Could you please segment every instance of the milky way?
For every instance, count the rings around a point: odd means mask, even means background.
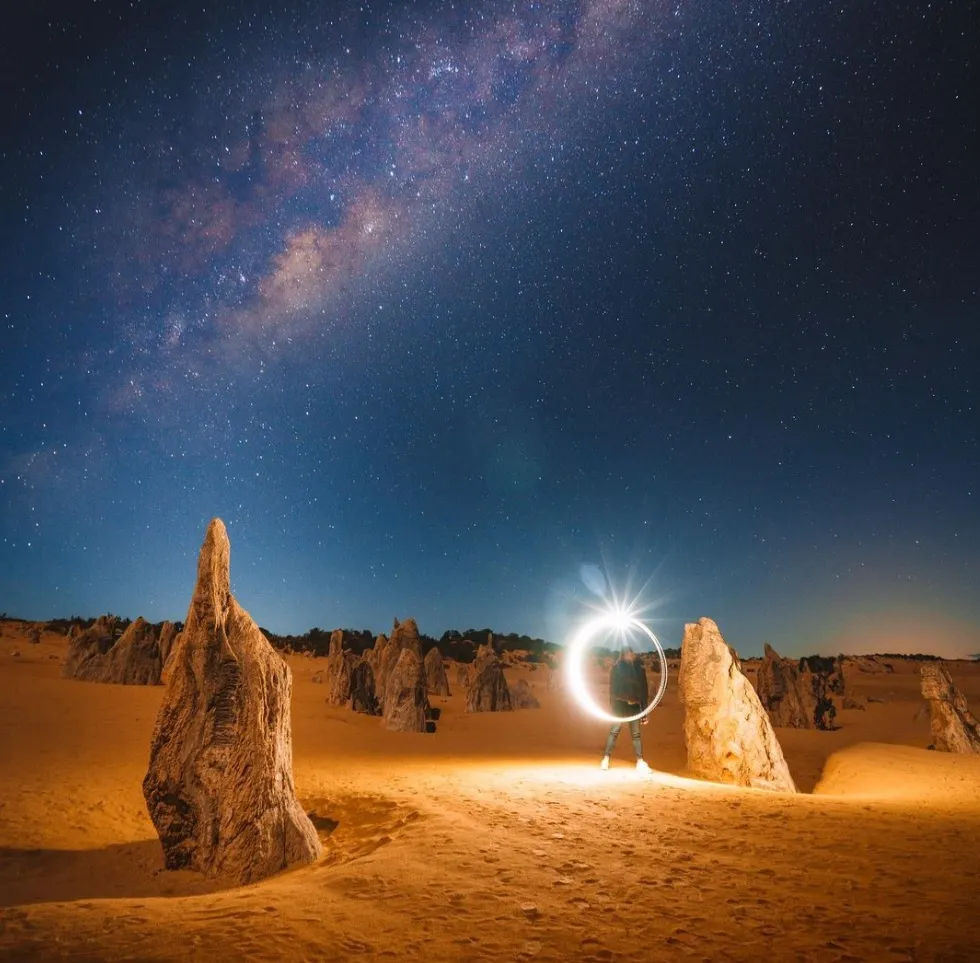
[[[642,587],[668,643],[686,621],[708,614],[743,649],[934,645],[980,650],[974,583],[976,422],[977,185],[967,16],[954,5],[879,4],[853,11],[800,4],[701,5],[584,0],[575,3],[262,5],[142,7],[111,3],[63,15],[27,14],[24,42],[11,52],[4,181],[4,316],[0,608],[37,617],[109,609],[150,618],[180,618],[201,533],[213,514],[229,523],[236,590],[260,621],[285,632],[338,624],[385,629],[393,616],[416,615],[427,633],[475,623],[560,638],[590,591],[580,573],[603,570],[620,586]]]

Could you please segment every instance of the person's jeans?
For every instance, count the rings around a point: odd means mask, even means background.
[[[639,720],[632,720],[628,724],[636,759],[641,759],[643,755]],[[604,755],[610,757],[622,727],[623,722],[617,722],[611,726],[607,737]],[[632,711],[623,711],[622,715],[628,715],[640,710],[638,706],[625,706],[624,708]]]

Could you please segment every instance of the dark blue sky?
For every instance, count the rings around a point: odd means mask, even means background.
[[[261,625],[282,633],[340,625],[386,631],[393,616],[416,616],[424,633],[487,625],[562,641],[579,613],[593,566],[643,602],[665,644],[678,644],[684,622],[709,614],[739,651],[921,650],[957,654],[980,651],[977,478],[980,245],[975,17],[964,3],[585,3],[284,5],[37,3],[5,32],[3,116],[0,399],[0,608],[31,619],[110,611],[157,620],[184,617],[207,520],[222,516],[231,535],[233,590]]]

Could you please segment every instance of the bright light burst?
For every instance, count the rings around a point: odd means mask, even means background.
[[[586,622],[578,631],[567,647],[565,669],[569,688],[583,709],[600,719],[614,723],[626,723],[641,719],[650,713],[662,699],[667,683],[667,663],[661,644],[650,628],[634,616],[630,610],[614,604],[604,612]],[[647,706],[634,716],[620,717],[603,710],[592,697],[584,677],[584,664],[585,654],[599,632],[612,630],[624,634],[634,630],[644,633],[653,644],[660,663],[660,682],[657,692]]]

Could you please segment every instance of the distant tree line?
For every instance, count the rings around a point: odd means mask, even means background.
[[[436,647],[445,658],[451,658],[462,663],[472,662],[480,645],[486,644],[492,636],[494,646],[498,653],[510,651],[526,651],[528,662],[551,663],[553,654],[561,649],[560,645],[542,639],[516,633],[499,634],[489,628],[477,629],[470,628],[463,631],[449,629],[438,638],[420,632],[419,637],[424,655]],[[281,635],[260,627],[273,646],[279,649],[321,656],[328,655],[331,631],[315,627],[302,635]],[[359,655],[374,645],[376,636],[368,629],[344,629],[344,646]]]

